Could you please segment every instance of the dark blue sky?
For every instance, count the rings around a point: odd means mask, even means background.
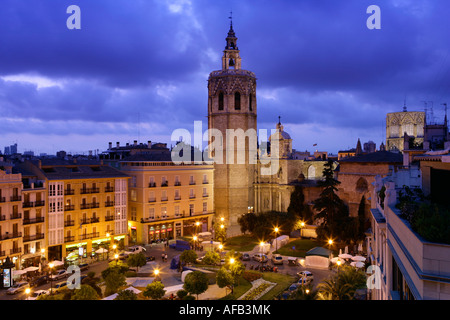
[[[28,150],[51,153],[61,150],[70,152],[105,151],[109,142],[158,141],[170,143],[171,132],[178,128],[193,130],[194,121],[202,120],[206,131],[207,99],[207,79],[210,72],[221,68],[221,58],[229,25],[229,11],[233,10],[233,24],[242,58],[242,68],[253,71],[257,76],[258,129],[273,129],[279,116],[293,139],[293,147],[300,151],[317,149],[335,153],[341,149],[355,147],[358,137],[363,143],[372,139],[378,146],[385,138],[385,117],[388,112],[401,111],[405,100],[409,111],[423,111],[427,100],[429,109],[433,106],[435,116],[441,121],[444,101],[450,103],[450,34],[449,22],[450,2],[446,0],[390,0],[301,1],[249,0],[234,1],[188,0],[70,0],[3,0],[0,4],[0,113],[2,117],[0,129],[0,148],[18,142],[20,152]],[[369,30],[366,25],[368,5],[377,4],[381,10],[381,30]],[[70,15],[66,11],[69,5],[78,5],[81,10],[81,30],[68,30],[66,22]]]

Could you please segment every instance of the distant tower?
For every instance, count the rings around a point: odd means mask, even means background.
[[[254,149],[256,153],[256,141],[246,138],[241,143],[234,138],[229,140],[235,144],[227,151],[227,129],[237,130],[242,129],[243,132],[256,132],[257,124],[256,77],[253,72],[241,69],[241,59],[233,26],[231,21],[229,30],[226,40],[226,44],[222,59],[222,70],[214,71],[210,73],[208,81],[208,128],[219,130],[223,137],[222,147],[223,153],[223,161],[221,165],[215,158],[214,189],[214,198],[216,217],[224,217],[228,225],[228,235],[240,234],[240,229],[237,220],[239,216],[246,213],[253,208],[253,194],[252,190],[254,170],[256,166],[250,163],[249,156]],[[245,162],[237,165],[237,152],[245,154]],[[226,159],[234,158],[233,164]],[[215,139],[209,136],[210,142]],[[217,157],[217,153],[212,155]]]
[[[363,153],[361,143],[359,137],[358,140],[355,154],[357,155],[355,156],[361,155]]]

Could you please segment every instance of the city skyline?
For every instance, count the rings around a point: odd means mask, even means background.
[[[0,109],[3,115],[0,144],[1,149],[17,142],[19,151],[53,154],[61,150],[74,153],[101,152],[107,149],[108,142],[154,141],[171,144],[171,133],[179,127],[193,131],[194,121],[203,121],[203,129],[207,129],[207,81],[209,72],[219,69],[231,10],[242,61],[242,68],[254,72],[258,80],[258,129],[274,129],[280,115],[285,129],[293,139],[293,148],[300,151],[317,149],[334,153],[341,149],[354,148],[359,137],[362,143],[372,140],[378,145],[385,143],[386,113],[402,111],[405,104],[409,111],[433,110],[437,120],[443,119],[443,103],[450,101],[447,86],[450,81],[448,44],[443,40],[449,37],[446,16],[450,5],[444,1],[347,1],[343,3],[324,1],[320,3],[283,1],[262,1],[255,5],[248,1],[150,1],[142,3],[91,1],[62,2],[56,5],[49,0],[35,1],[5,1],[0,12],[0,43],[4,50],[0,50]],[[81,29],[68,30],[66,23],[71,14],[65,11],[72,3],[81,9]],[[381,12],[381,29],[369,29],[367,8],[373,4],[379,5]]]

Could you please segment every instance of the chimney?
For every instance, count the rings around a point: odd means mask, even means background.
[[[129,145],[129,143],[126,143],[127,148]]]
[[[120,147],[120,143],[118,142],[116,142],[116,147],[119,148]]]
[[[137,146],[137,140],[134,140],[134,146]]]
[[[151,141],[149,139],[148,144],[148,148],[151,148]]]
[[[112,147],[112,142],[109,142],[109,148],[107,149],[111,149]]]

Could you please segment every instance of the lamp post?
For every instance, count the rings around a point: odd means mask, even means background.
[[[51,263],[48,265],[50,269],[49,274],[50,272],[50,277],[49,275],[51,285],[50,292],[50,294],[53,294],[52,287],[53,280],[52,276],[54,264],[52,263]]]
[[[276,248],[275,253],[277,250],[277,235],[279,231],[279,228],[277,227],[276,226],[274,230],[275,234],[275,240]]]
[[[27,297],[26,300],[29,300],[29,296],[31,292],[31,289],[30,288],[26,288],[25,291]]]
[[[196,242],[198,238],[196,237],[198,236],[193,236],[194,245],[194,249],[195,251],[197,247]]]
[[[302,231],[305,226],[305,222],[303,221],[301,221],[300,224],[300,238],[304,237],[303,236],[303,232]]]
[[[338,261],[336,262],[338,267],[338,269],[337,273],[339,274],[339,268],[341,264],[341,261],[340,260],[336,260]]]
[[[263,242],[265,241],[261,241],[260,244],[260,248],[261,258],[260,263],[262,269],[263,259],[263,248],[265,243]]]
[[[118,261],[118,257],[119,257],[117,253],[114,255],[116,266],[117,266]]]
[[[161,281],[161,279],[159,275],[160,274],[160,270],[159,269],[155,269],[154,272],[155,277],[154,281]]]

